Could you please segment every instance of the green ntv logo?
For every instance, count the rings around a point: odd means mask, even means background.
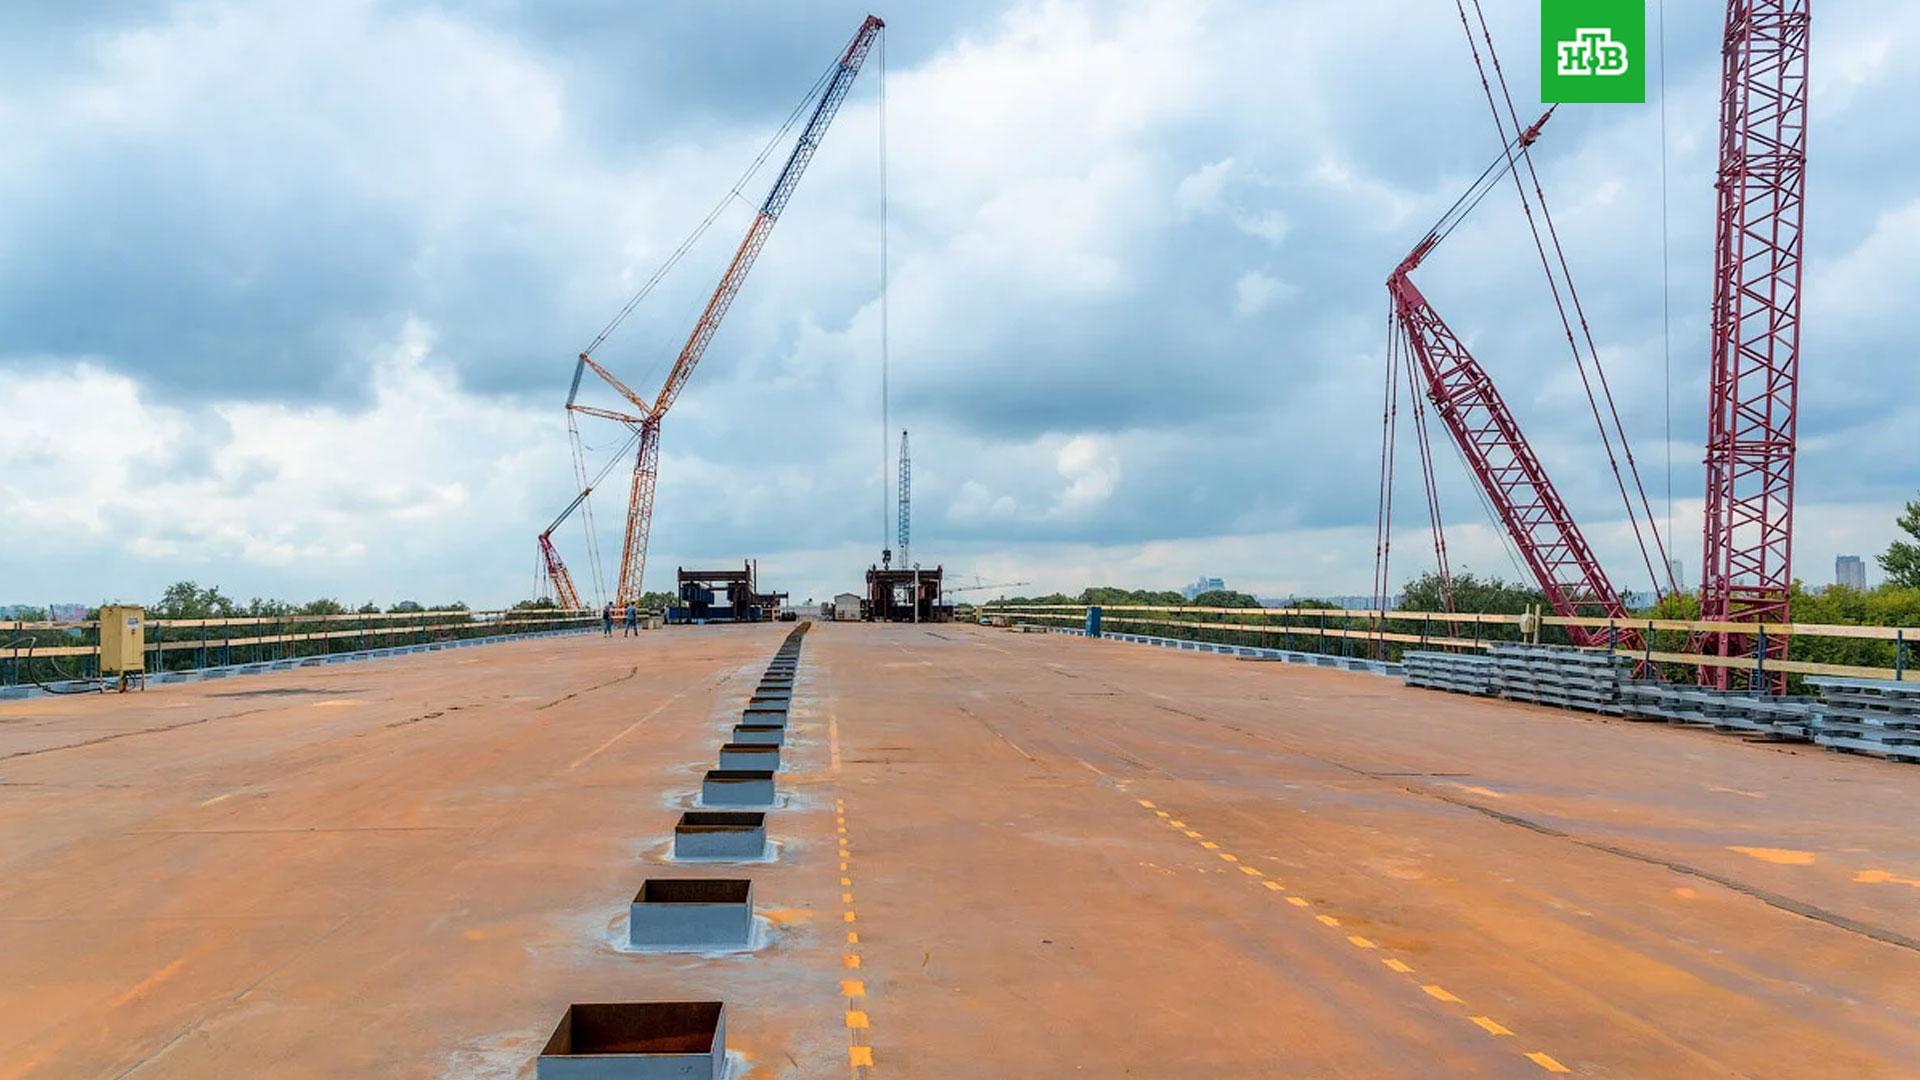
[[[1645,0],[1541,0],[1542,102],[1638,103],[1645,102]]]

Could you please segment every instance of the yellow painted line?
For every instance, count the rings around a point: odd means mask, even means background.
[[[1266,880],[1261,883],[1270,890],[1276,891],[1280,891],[1284,888],[1280,883],[1270,880]]]
[[[1156,810],[1155,812],[1156,816],[1163,818],[1170,818],[1170,814],[1166,811],[1162,810]]]
[[[836,827],[838,833],[843,835],[847,832],[845,825],[841,824]]]
[[[1188,837],[1195,839],[1202,839],[1202,833],[1188,829],[1190,830],[1183,830]]]
[[[1393,958],[1387,958],[1382,961],[1384,965],[1397,972],[1402,973],[1412,973],[1413,969],[1403,961]]]
[[[859,940],[858,933],[855,931],[847,931],[847,944],[858,944]]]
[[[1422,985],[1421,989],[1430,996],[1444,1002],[1459,1003],[1463,1000],[1436,984]]]
[[[861,966],[861,960],[860,955],[849,953],[843,955],[843,966],[849,969],[859,969]]]
[[[1256,868],[1249,866],[1243,865],[1239,867],[1242,872],[1251,876],[1259,877],[1264,876],[1261,871]]]
[[[1365,937],[1351,934],[1348,938],[1349,942],[1358,948],[1365,949],[1373,949],[1377,947],[1375,944]]]
[[[1149,800],[1139,799],[1137,803],[1144,808],[1151,809],[1155,809],[1155,804]]]
[[[1224,861],[1231,863],[1238,863],[1238,857],[1230,853],[1220,852],[1219,857]]]
[[[1288,902],[1296,906],[1303,907],[1309,906],[1309,901],[1301,897],[1295,896],[1288,896]]]
[[[1316,916],[1317,920],[1330,927],[1337,927],[1341,925],[1338,919],[1332,916],[1323,914]]]
[[[847,903],[849,904],[853,902],[853,897],[851,892],[843,892],[842,899],[843,897],[843,903]]]
[[[869,1019],[866,1012],[858,1010],[847,1010],[845,1017],[846,1026],[850,1029],[869,1029]]]
[[[1755,859],[1781,865],[1812,865],[1816,859],[1814,853],[1800,850],[1765,847],[1728,846],[1727,850],[1746,855]]]
[[[1527,1053],[1525,1056],[1546,1071],[1553,1073],[1564,1073],[1571,1072],[1568,1068],[1549,1055],[1543,1052],[1536,1051]]]
[[[1474,1016],[1469,1018],[1473,1023],[1495,1036],[1511,1036],[1513,1032],[1487,1016]]]
[[[856,921],[856,913],[850,910],[844,913],[844,922],[848,923],[852,923]]]
[[[865,1046],[849,1046],[849,1053],[850,1065],[856,1067],[872,1067],[874,1064],[871,1047]]]
[[[851,878],[843,876],[840,880],[841,886],[851,886]]]
[[[1202,840],[1201,847],[1211,850],[1217,849],[1219,845],[1215,842]]]
[[[228,792],[208,799],[199,804],[200,809],[216,804],[232,797],[235,792]]]
[[[844,862],[840,862],[840,870],[844,871],[848,870],[848,863]]]
[[[856,979],[841,980],[842,995],[850,997],[856,997],[865,996],[864,981]]]
[[[1169,819],[1168,824],[1173,827],[1180,829],[1185,829],[1187,824],[1183,821]]]

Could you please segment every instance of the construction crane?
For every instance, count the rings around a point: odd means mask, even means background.
[[[902,566],[910,566],[910,507],[911,477],[908,432],[903,429],[899,453],[898,486],[897,537]]]
[[[641,596],[657,480],[662,422],[693,374],[850,89],[855,78],[885,25],[879,17],[868,15],[821,84],[809,116],[785,162],[673,364],[657,396],[642,398],[591,355],[647,291],[643,290],[578,358],[566,407],[572,413],[617,421],[633,433],[627,446],[636,446],[620,568],[614,598],[615,605],[636,604]],[[589,369],[630,405],[632,412],[588,406],[577,401],[582,378]],[[552,528],[542,535],[541,547],[556,594],[572,583],[548,538]],[[578,505],[592,489],[588,484],[573,505]]]
[[[1392,470],[1398,367],[1404,355],[1410,388],[1416,376],[1477,482],[1485,500],[1556,614],[1621,621],[1630,614],[1491,378],[1414,283],[1410,275],[1498,184],[1510,177],[1518,193],[1552,297],[1618,489],[1657,593],[1674,588],[1664,547],[1529,151],[1553,113],[1552,107],[1523,129],[1478,0],[1471,0],[1476,19],[1469,20],[1466,0],[1455,0],[1485,95],[1504,145],[1502,151],[1387,278],[1395,336],[1389,339],[1386,407],[1383,411],[1381,511],[1376,558],[1376,593],[1383,598],[1388,590]],[[1445,606],[1452,607],[1447,554],[1419,392],[1414,393],[1414,413]],[[1636,631],[1618,626],[1603,628],[1569,627],[1569,635],[1580,644],[1609,644],[1636,650],[1643,643]]]
[[[1401,342],[1437,415],[1455,442],[1521,557],[1556,614],[1624,619],[1628,611],[1489,375],[1410,277],[1458,221],[1457,215],[1436,225],[1396,267],[1386,281]],[[1522,152],[1536,140],[1551,114],[1551,109],[1515,140]],[[1607,635],[1574,628],[1573,637],[1582,644],[1605,640]],[[1423,446],[1423,465],[1431,506],[1435,506],[1432,472]],[[1480,182],[1488,187],[1505,173],[1497,160]],[[1446,558],[1443,535],[1436,529],[1436,556],[1444,568]],[[1455,213],[1471,208],[1465,196]]]
[[[1724,34],[1708,413],[1701,597],[1702,620],[1741,623],[1790,623],[1791,560],[1808,110],[1809,0],[1728,0]],[[1786,658],[1787,637],[1721,632],[1698,636],[1688,644],[1694,653],[1768,661]],[[1700,666],[1700,683],[1725,690],[1744,677],[1752,688],[1784,693],[1785,673],[1771,671],[1748,678],[1725,666]]]

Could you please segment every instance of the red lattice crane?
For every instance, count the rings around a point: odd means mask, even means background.
[[[791,152],[673,364],[657,396],[643,398],[590,356],[631,308],[637,297],[579,357],[567,407],[570,412],[613,420],[629,427],[638,446],[631,483],[621,562],[613,603],[619,606],[640,601],[658,473],[661,423],[698,365],[840,107],[885,24],[879,17],[868,15],[840,55],[836,65],[824,79],[813,108]],[[632,413],[583,405],[576,400],[584,369],[591,370],[632,406]],[[541,535],[541,552],[556,594],[572,588],[571,579],[548,539],[553,527]],[[575,501],[575,506],[592,490],[588,486]]]
[[[1445,236],[1446,222],[1425,236],[1386,279],[1395,321],[1427,399],[1461,453],[1524,562],[1556,614],[1625,620],[1630,615],[1493,381],[1456,333],[1446,323],[1409,276]],[[1608,644],[1607,632],[1570,628],[1574,639],[1583,644]],[[1516,147],[1522,151],[1536,140],[1550,112],[1521,134]],[[1614,642],[1628,648],[1637,647],[1637,639],[1617,633]],[[1498,178],[1495,164],[1480,182]]]
[[[1701,599],[1701,618],[1715,622],[1788,623],[1790,590],[1808,103],[1809,0],[1729,0],[1725,24],[1710,364]],[[1785,658],[1788,639],[1776,633],[1762,643],[1751,633],[1718,633],[1700,636],[1690,643],[1695,652],[1722,657]],[[1737,681],[1734,669],[1701,666],[1700,682],[1725,690]],[[1770,673],[1755,681],[1776,693],[1785,691],[1784,673]]]

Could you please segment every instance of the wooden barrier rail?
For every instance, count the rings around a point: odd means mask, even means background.
[[[1277,634],[1383,642],[1441,648],[1483,649],[1492,643],[1486,639],[1388,631],[1387,624],[1416,622],[1457,627],[1524,626],[1522,615],[1302,608],[1229,608],[1133,605],[1099,605],[1103,624],[1146,625],[1273,635]],[[1764,634],[1769,638],[1827,638],[1891,643],[1900,648],[1920,633],[1920,628],[1834,624],[1783,623],[1759,624],[1704,620],[1639,619],[1625,620],[1585,617],[1542,616],[1540,626],[1647,632]],[[1794,675],[1817,675],[1890,680],[1905,678],[1904,664],[1890,667],[1767,659],[1765,670]],[[1598,647],[1590,651],[1618,651],[1653,663],[1749,670],[1757,665],[1754,657],[1727,657],[1642,649],[1630,653]],[[989,615],[1017,615],[1070,622],[1084,621],[1087,605],[987,606],[979,609]],[[1209,614],[1284,620],[1260,623],[1188,620],[1179,617]],[[1113,612],[1166,614],[1175,618],[1113,617]],[[1323,625],[1335,621],[1348,625]]]
[[[441,618],[458,614],[458,619],[408,625],[298,631],[240,638],[207,636],[169,641],[157,636],[147,641],[146,652],[163,653],[184,650],[253,648],[308,642],[329,642],[346,638],[387,638],[444,631],[464,631],[516,633],[575,625],[597,618],[598,614],[584,609],[512,609],[499,611],[471,612],[444,610],[428,613],[396,613],[389,615],[266,617],[246,617],[231,619],[149,620],[148,629],[228,627],[294,622],[324,623],[390,621],[411,622],[423,614]],[[64,646],[22,642],[0,651],[0,660],[18,661],[95,656],[100,651],[96,643]],[[70,630],[82,624],[51,624],[55,629]],[[0,633],[11,627],[0,624]]]

